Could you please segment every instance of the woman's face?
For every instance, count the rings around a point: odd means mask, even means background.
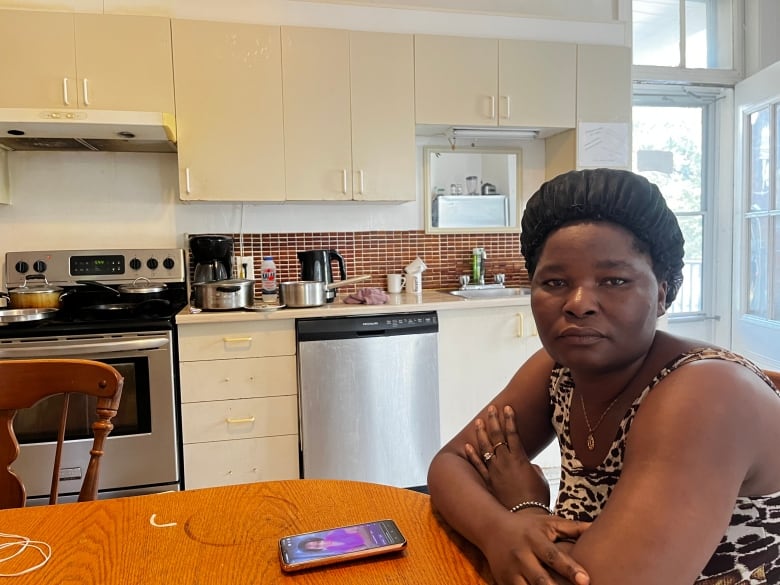
[[[532,282],[531,304],[541,341],[548,352],[556,361],[574,370],[607,371],[630,363],[647,352],[654,337],[656,320],[665,311],[666,282],[659,283],[654,275],[650,256],[638,250],[633,234],[620,226],[607,222],[588,222],[568,225],[553,232],[544,244]]]

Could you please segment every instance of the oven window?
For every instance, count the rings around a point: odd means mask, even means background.
[[[110,437],[151,433],[150,381],[148,359],[142,357],[125,359],[109,359],[99,360],[116,368],[125,377],[119,411],[112,421],[114,426]],[[63,400],[63,395],[57,395],[44,400],[29,409],[19,410],[13,422],[14,431],[20,444],[26,444],[56,441]],[[66,440],[86,439],[92,437],[91,426],[95,419],[96,398],[77,395],[71,395],[66,430]]]

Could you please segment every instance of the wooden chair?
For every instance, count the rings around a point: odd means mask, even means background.
[[[780,389],[780,372],[772,371],[768,370],[764,370],[764,374],[769,378],[778,389]]]
[[[104,441],[113,428],[112,420],[119,406],[124,379],[118,371],[111,366],[95,361],[76,359],[26,359],[22,360],[0,360],[0,509],[25,506],[26,492],[22,480],[10,468],[19,455],[19,445],[13,429],[13,421],[17,411],[31,407],[44,398],[59,394],[64,394],[63,406],[58,433],[49,503],[53,505],[57,501],[61,452],[64,439],[70,393],[90,395],[97,398],[96,414],[98,418],[91,424],[94,435],[89,464],[79,496],[77,501],[88,501],[97,499],[99,464],[103,451]]]

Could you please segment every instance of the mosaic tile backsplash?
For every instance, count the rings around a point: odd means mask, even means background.
[[[348,277],[370,274],[372,279],[338,289],[340,293],[354,292],[356,288],[373,287],[386,288],[386,274],[391,273],[402,273],[404,268],[419,255],[428,267],[423,274],[423,289],[451,289],[459,287],[458,276],[471,273],[471,255],[473,247],[484,247],[487,253],[486,268],[486,282],[493,282],[494,273],[505,273],[507,286],[529,286],[528,277],[520,251],[519,234],[512,233],[458,234],[427,234],[421,230],[406,231],[382,231],[243,234],[243,256],[253,256],[257,295],[260,290],[260,268],[263,255],[272,255],[277,268],[277,278],[279,282],[300,280],[300,266],[296,255],[298,251],[317,249],[337,250],[344,258]],[[234,238],[234,255],[238,256],[241,242],[238,234],[225,234]],[[337,271],[335,261],[332,268]]]

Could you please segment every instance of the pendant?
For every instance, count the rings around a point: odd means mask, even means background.
[[[593,451],[595,448],[595,441],[594,437],[592,433],[589,433],[587,437],[587,447],[589,451]]]

